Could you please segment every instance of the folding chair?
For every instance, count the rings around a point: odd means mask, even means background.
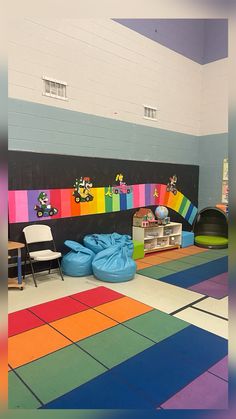
[[[27,258],[29,259],[30,265],[35,287],[37,287],[37,284],[35,276],[35,272],[33,266],[33,262],[37,262],[48,261],[50,262],[49,269],[49,275],[51,268],[51,260],[57,260],[57,262],[61,278],[64,280],[60,265],[59,258],[62,256],[60,252],[57,252],[55,244],[50,227],[46,225],[38,224],[34,224],[28,226],[23,229],[24,237],[25,235],[26,249],[25,261],[24,278],[25,276]],[[41,250],[31,251],[31,245],[37,245],[38,243],[43,245],[43,243],[47,243],[53,250],[49,249],[42,249],[41,245]]]

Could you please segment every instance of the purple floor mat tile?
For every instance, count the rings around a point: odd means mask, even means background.
[[[219,275],[215,276],[211,278],[210,277],[210,281],[212,281],[223,285],[227,285],[228,283],[228,272],[224,272],[226,273],[223,273]]]
[[[206,280],[192,286],[187,289],[206,295],[213,298],[220,299],[226,297],[228,294],[228,288],[226,284],[221,284],[214,282],[211,280]]]
[[[200,376],[183,389],[160,406],[164,409],[228,409],[228,383],[225,381],[207,372]]]
[[[228,380],[228,356],[227,356],[222,359],[222,360],[217,363],[212,367],[209,369],[209,373],[210,372],[221,378],[225,380]]]

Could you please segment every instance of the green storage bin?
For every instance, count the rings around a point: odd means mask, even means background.
[[[144,258],[144,243],[134,240],[132,240],[134,245],[133,259],[135,260],[138,259]]]

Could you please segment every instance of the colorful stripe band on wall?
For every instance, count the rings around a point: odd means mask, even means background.
[[[197,213],[197,209],[190,201],[190,200],[179,191],[175,194],[167,191],[165,184],[139,184],[139,185],[129,185],[129,192],[121,193],[112,191],[110,187],[91,188],[91,194],[92,198],[86,202],[76,202],[76,198],[73,194],[74,189],[29,190],[23,190],[9,191],[9,222],[13,223],[38,221],[39,219],[62,218],[113,212],[153,205],[163,205],[173,210],[181,215],[190,224],[192,224]],[[41,193],[47,194],[47,204],[41,209],[38,198]]]

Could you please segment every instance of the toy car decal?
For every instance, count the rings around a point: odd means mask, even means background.
[[[167,192],[171,192],[175,195],[176,195],[178,191],[177,190],[176,185],[177,181],[177,177],[175,174],[169,178],[169,182],[167,183],[166,190]]]
[[[89,177],[82,177],[78,180],[77,178],[76,181],[75,180],[73,195],[76,203],[92,201],[94,197],[93,196],[91,193],[91,189],[93,185]]]
[[[144,207],[163,205],[180,214],[191,226],[197,213],[197,208],[179,189],[176,193],[168,191],[167,184],[156,183],[146,184],[120,185],[118,180],[118,185],[97,187],[92,189],[93,193],[91,193],[91,180],[82,178],[82,180],[78,179],[74,188],[55,189],[35,190],[11,190],[8,195],[9,209],[9,220],[10,224],[14,223],[38,221],[42,217],[50,219],[72,217],[78,217],[86,215],[100,214],[126,210]],[[85,182],[89,182],[90,186],[87,185],[87,193],[82,197]],[[91,202],[89,205],[85,205],[86,200]],[[112,188],[117,189],[117,193],[113,192]],[[129,194],[127,189],[132,190]],[[79,192],[82,188],[82,194]],[[122,192],[122,188],[126,193]],[[84,184],[79,187],[83,182]]]
[[[124,185],[114,186],[112,188],[112,192],[116,194],[128,194],[132,192],[132,187],[125,184],[122,184]]]
[[[112,193],[117,194],[129,194],[133,191],[132,186],[128,186],[123,180],[124,177],[122,173],[118,173],[116,176],[115,180],[117,184],[117,185],[112,186]]]
[[[52,216],[57,214],[58,212],[57,208],[51,207],[53,206],[49,203],[48,202],[48,197],[47,193],[43,192],[40,192],[38,196],[38,200],[39,204],[36,204],[34,208],[34,209],[37,213],[38,218]]]

